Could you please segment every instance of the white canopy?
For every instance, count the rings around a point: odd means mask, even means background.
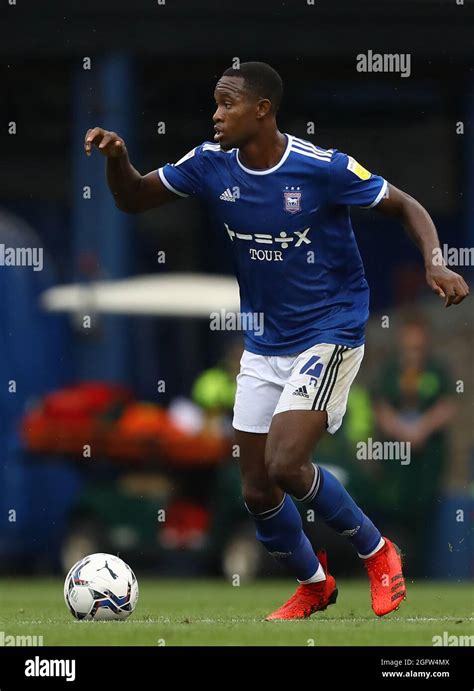
[[[49,289],[40,296],[41,304],[47,311],[66,311],[76,313],[98,312],[131,315],[150,315],[198,317],[209,317],[210,313],[224,309],[229,312],[238,312],[240,308],[238,284],[234,278],[227,276],[220,276],[192,273],[159,274],[157,275],[144,275],[116,281],[101,281],[60,286]]]

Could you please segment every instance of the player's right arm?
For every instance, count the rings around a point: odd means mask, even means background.
[[[84,143],[84,149],[87,155],[91,155],[93,145],[106,157],[106,175],[109,188],[114,198],[115,204],[120,210],[129,213],[139,213],[159,206],[178,198],[176,194],[165,186],[154,170],[143,176],[133,167],[129,159],[127,150],[124,140],[117,134],[99,127],[87,130]]]

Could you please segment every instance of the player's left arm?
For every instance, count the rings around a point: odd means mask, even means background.
[[[452,304],[459,304],[469,293],[469,288],[463,277],[447,268],[438,258],[442,257],[436,228],[429,214],[423,206],[411,196],[388,183],[387,192],[375,208],[382,213],[397,218],[404,226],[409,236],[421,251],[424,260],[427,282],[432,290],[445,300],[446,308]],[[433,261],[436,256],[437,262]]]

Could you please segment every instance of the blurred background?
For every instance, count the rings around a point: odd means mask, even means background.
[[[474,76],[472,57],[472,6],[428,0],[365,2],[196,2],[96,0],[91,6],[79,1],[35,3],[26,0],[0,9],[2,70],[0,198],[0,373],[0,574],[62,573],[83,555],[98,551],[118,553],[139,572],[175,576],[237,574],[249,578],[283,575],[258,545],[243,505],[231,426],[234,391],[243,343],[239,332],[211,330],[209,314],[221,308],[239,310],[228,242],[195,200],[180,201],[138,217],[116,210],[104,179],[104,159],[96,152],[88,159],[81,148],[86,130],[97,125],[117,132],[125,139],[133,165],[143,174],[176,160],[194,146],[212,137],[213,87],[233,59],[267,61],[280,72],[286,89],[279,119],[280,129],[328,148],[338,147],[419,200],[432,213],[443,246],[472,249],[466,266],[451,266],[471,282],[474,230]],[[371,290],[371,311],[365,359],[351,394],[343,429],[323,442],[313,458],[336,472],[366,511],[406,552],[408,577],[470,579],[474,572],[472,532],[474,472],[473,415],[473,314],[470,300],[448,310],[426,289],[422,260],[400,226],[370,211],[353,211],[353,222]],[[335,573],[360,576],[361,568],[346,541],[317,523],[305,525],[316,547],[327,546]],[[358,441],[407,439],[412,439],[411,463],[357,458]],[[369,52],[410,53],[411,74],[357,72],[357,55]],[[8,265],[7,249],[42,248],[42,267]]]

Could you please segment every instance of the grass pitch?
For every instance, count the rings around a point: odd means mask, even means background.
[[[73,619],[63,600],[63,581],[50,579],[0,579],[0,630],[4,636],[43,636],[43,645],[208,646],[218,645],[231,646],[362,646],[371,645],[432,646],[435,635],[470,636],[474,634],[474,598],[471,584],[435,582],[407,584],[408,598],[397,611],[379,620],[371,611],[368,581],[338,581],[339,596],[336,604],[306,620],[285,622],[264,622],[264,616],[282,604],[296,590],[292,579],[260,581],[235,587],[225,580],[166,580],[141,578],[139,582],[140,594],[137,608],[130,618],[123,622],[80,622]]]

